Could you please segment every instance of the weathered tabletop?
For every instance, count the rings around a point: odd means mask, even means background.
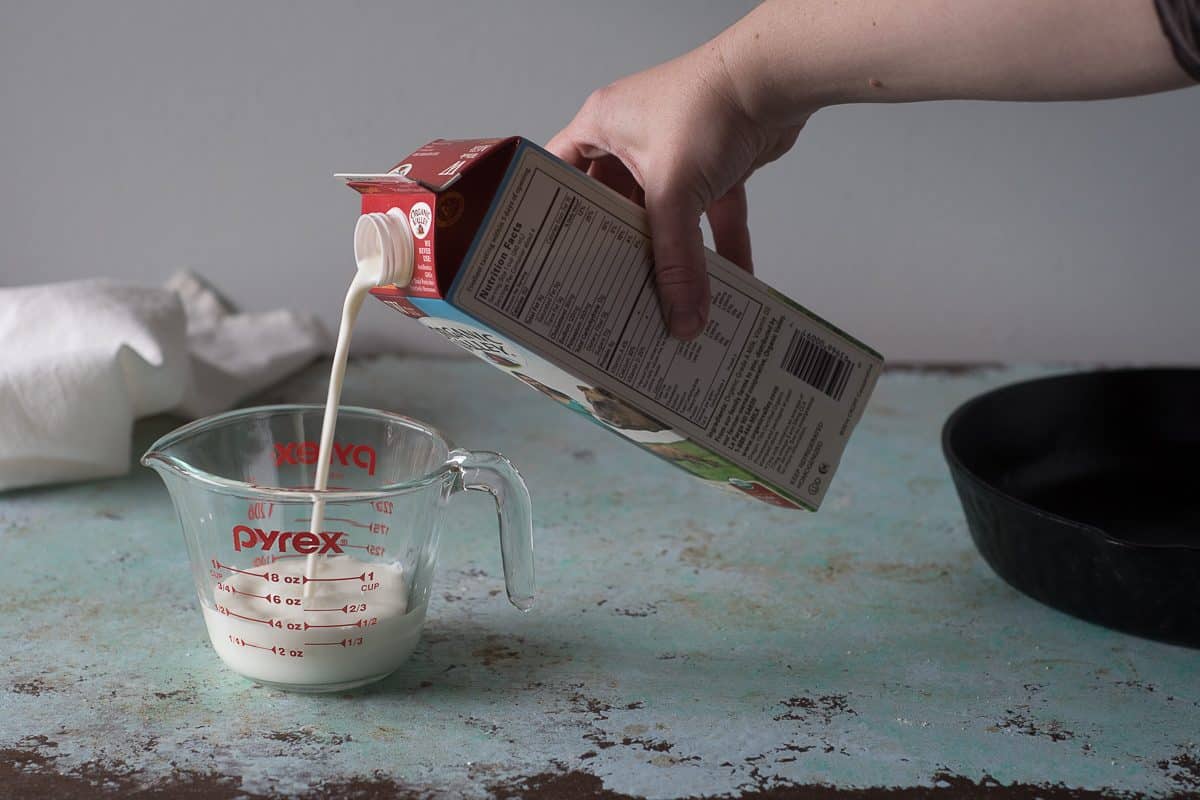
[[[1039,606],[995,578],[972,547],[939,450],[939,426],[952,407],[974,393],[1033,371],[993,370],[956,375],[889,373],[883,378],[820,514],[771,509],[711,490],[478,363],[378,358],[351,366],[344,402],[399,410],[432,422],[464,446],[502,450],[520,466],[534,493],[540,604],[524,617],[503,600],[493,506],[485,495],[460,496],[443,540],[440,573],[422,645],[403,669],[375,688],[339,696],[293,696],[254,685],[224,669],[207,642],[172,507],[155,474],[138,467],[126,478],[0,496],[0,796],[188,796],[527,797],[842,796],[834,787],[880,787],[869,796],[1095,796],[1200,792],[1200,653],[1108,631]],[[324,396],[324,365],[317,365],[267,398],[316,401]],[[139,426],[137,448],[176,423],[159,418]]]

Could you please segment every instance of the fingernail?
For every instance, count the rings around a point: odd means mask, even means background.
[[[702,317],[697,308],[684,306],[672,307],[670,313],[669,328],[672,335],[678,338],[686,340],[692,339],[700,333],[704,325]]]

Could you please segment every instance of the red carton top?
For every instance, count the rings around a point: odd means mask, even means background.
[[[442,298],[450,286],[501,181],[509,159],[502,156],[515,152],[518,137],[452,140],[439,139],[422,146],[385,173],[341,174],[337,176],[362,194],[362,213],[385,212],[396,207],[408,215],[415,239],[415,259],[413,279],[408,286],[388,288],[389,297],[400,293],[418,297]]]
[[[454,140],[438,139],[426,144],[384,173],[338,174],[350,186],[364,194],[371,193],[412,191],[420,188],[437,193],[447,190],[477,161],[504,145],[515,143],[518,137]]]

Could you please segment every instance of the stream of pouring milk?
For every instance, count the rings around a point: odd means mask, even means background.
[[[270,566],[272,579],[264,585],[265,574],[235,570],[218,578],[214,591],[215,608],[202,604],[212,643],[223,660],[238,672],[254,679],[322,690],[340,685],[353,685],[390,672],[411,653],[418,639],[425,613],[424,603],[409,609],[409,578],[401,564],[365,562],[346,555],[323,556],[313,553],[301,560],[275,559]],[[411,242],[402,213],[397,219],[374,214],[361,217],[362,242],[357,228],[355,250],[358,269],[345,295],[326,399],[313,490],[327,490],[336,424],[353,327],[368,292],[380,283],[407,282],[411,273],[412,257]],[[314,497],[309,530],[320,534],[325,527],[325,498]],[[388,226],[395,227],[401,245],[410,245],[406,253],[401,247],[398,271],[396,252],[384,249]]]
[[[375,283],[377,271],[360,268],[352,281],[345,297],[333,359],[322,425],[314,485],[314,489],[323,491],[327,489],[338,410],[353,327],[364,300]],[[314,553],[306,557],[305,576],[310,582],[305,582],[303,595],[307,600],[311,595],[312,579],[317,577],[317,569],[323,558]],[[310,530],[316,532],[324,531],[325,503],[324,499],[316,499],[313,505]]]

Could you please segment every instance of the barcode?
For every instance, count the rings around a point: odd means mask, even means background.
[[[853,364],[850,358],[839,351],[827,348],[824,342],[797,331],[793,335],[781,365],[786,371],[835,400],[840,401],[853,369]]]

